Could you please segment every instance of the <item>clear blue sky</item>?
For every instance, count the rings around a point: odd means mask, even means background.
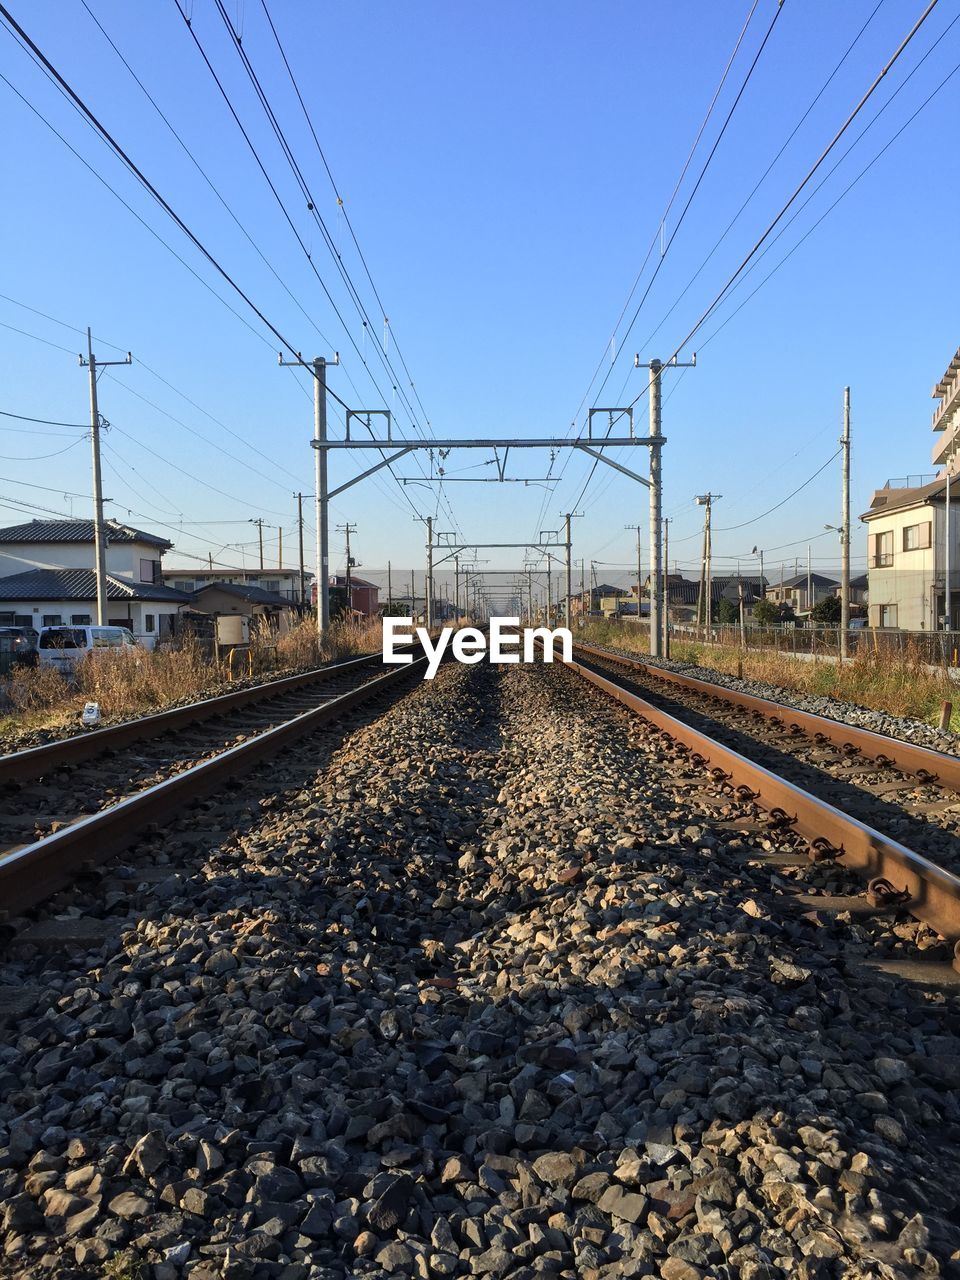
[[[435,435],[565,435],[591,384],[621,310],[746,17],[748,4],[568,2],[396,5],[267,1],[391,323],[390,358],[399,342]],[[839,460],[779,511],[736,531],[810,477],[837,449],[844,384],[853,392],[855,512],[888,476],[929,471],[931,389],[960,342],[954,281],[960,192],[954,158],[960,75],[954,76],[835,209],[715,338],[710,337],[960,61],[959,0],[942,0],[816,180],[889,104],[743,284],[696,335],[697,370],[666,374],[664,470],[673,559],[690,566],[699,551],[697,492],[717,492],[714,551],[719,568],[764,546],[768,569],[806,556],[807,540],[839,520]],[[4,30],[0,43],[0,72],[242,320],[208,291],[3,83],[2,293],[80,329],[91,323],[104,358],[130,348],[136,363],[100,380],[109,511],[174,539],[170,565],[214,553],[221,562],[255,562],[255,515],[285,529],[285,561],[294,555],[294,489],[312,490],[310,379],[276,367],[276,343]],[[392,407],[403,432],[410,425],[270,130],[212,0],[181,1],[346,323],[345,331],[264,180],[172,0],[139,6],[101,0],[9,4],[15,17],[157,187],[269,318],[307,356],[342,352],[329,385],[356,408]],[[599,402],[625,403],[644,389],[632,359],[669,355],[785,200],[924,8],[920,0],[787,0]],[[554,489],[486,485],[398,486],[385,473],[336,500],[331,523],[356,522],[355,550],[365,569],[423,567],[423,531],[410,506],[462,531],[476,541],[530,540],[576,501],[591,464],[565,454],[553,461]],[[77,423],[88,414],[80,335],[0,298],[0,322],[49,340],[53,347],[0,327],[0,410]],[[90,476],[82,431],[1,419],[2,519],[29,518],[9,501],[86,514]],[[224,1],[382,342],[382,319],[257,0]],[[580,502],[574,550],[614,581],[636,554],[627,524],[646,521],[646,491],[600,467]],[[775,12],[775,0],[760,0],[664,229],[668,238]],[[668,318],[666,314],[866,22],[867,27],[743,214]],[[256,244],[244,237],[90,17],[95,14]],[[460,451],[444,461],[450,475],[491,475],[483,456]],[[549,456],[513,454],[512,475],[545,476]],[[835,534],[812,541],[815,567],[836,565]],[[523,552],[485,552],[493,569],[522,564]],[[333,484],[371,460],[334,460]],[[342,539],[332,532],[333,566],[342,561]],[[862,565],[866,538],[859,528],[853,545]],[[366,354],[376,387],[350,341]],[[409,458],[396,473],[419,474]]]

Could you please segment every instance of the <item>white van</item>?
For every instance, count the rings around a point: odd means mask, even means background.
[[[141,650],[131,631],[126,628],[114,626],[45,626],[40,629],[38,646],[40,664],[55,667],[65,674],[69,674],[80,659],[90,652],[117,653],[127,654]]]

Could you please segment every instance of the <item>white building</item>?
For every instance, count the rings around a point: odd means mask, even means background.
[[[163,568],[162,577],[164,584],[181,591],[192,592],[217,583],[254,587],[281,597],[289,603],[300,603],[300,568],[265,569],[199,568]],[[308,604],[311,596],[312,573],[305,570],[305,599]]]
[[[96,621],[96,588],[93,521],[87,520],[35,520],[25,524],[0,529],[0,624],[38,627],[46,625],[85,625]],[[173,545],[167,540],[109,519],[105,522],[107,579],[108,624],[128,627],[147,648],[172,634],[174,617],[189,600],[189,594],[166,587],[162,580],[162,554]]]

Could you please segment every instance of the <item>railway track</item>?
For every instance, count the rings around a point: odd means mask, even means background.
[[[23,912],[63,888],[79,872],[105,861],[130,844],[149,824],[164,823],[186,806],[215,789],[231,783],[257,765],[367,701],[389,693],[420,671],[422,660],[383,674],[379,653],[342,662],[0,758],[0,909],[7,915]]]
[[[716,782],[742,799],[755,802],[778,824],[803,836],[812,861],[833,861],[867,879],[867,904],[876,911],[904,909],[956,946],[954,968],[960,970],[960,847],[955,834],[960,803],[960,759],[692,678],[594,646],[579,645],[572,668],[591,684],[638,714],[689,752],[693,762]],[[844,897],[837,909],[848,909],[851,903]],[[912,843],[908,846],[899,837],[905,832]]]
[[[448,666],[405,696],[287,753],[237,787],[224,787],[147,839],[105,877],[83,878],[56,900],[58,938],[27,930],[0,955],[0,1000],[21,1000],[0,1058],[5,1241],[0,1275],[143,1273],[176,1280],[294,1275],[306,1280],[473,1275],[494,1280],[619,1277],[898,1280],[914,1274],[953,1276],[960,1261],[960,1001],[949,987],[902,983],[874,966],[874,956],[909,949],[884,912],[866,929],[829,911],[797,910],[797,892],[843,870],[807,857],[810,840],[798,823],[771,820],[764,799],[738,790],[598,684],[560,667]]]

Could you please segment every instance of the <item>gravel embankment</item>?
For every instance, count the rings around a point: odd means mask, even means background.
[[[308,787],[282,789],[253,825],[218,844],[203,838],[204,821],[223,825],[222,805],[196,817],[193,864],[155,887],[143,917],[112,950],[71,958],[15,953],[0,963],[0,983],[38,987],[43,995],[0,1050],[0,1179],[4,1227],[0,1276],[136,1276],[149,1280],[341,1280],[346,1277],[660,1277],[664,1280],[960,1276],[960,1004],[863,968],[866,932],[777,910],[784,882],[748,852],[773,837],[730,832],[737,805],[708,795],[694,768],[671,775],[668,748],[561,669],[453,667],[346,741]]]
[[[606,646],[613,652],[634,659],[640,656],[652,666],[660,666],[735,690],[778,702],[796,709],[823,716],[950,754],[960,754],[960,735],[939,729],[923,721],[862,707],[843,700],[786,689],[757,679],[741,679],[713,668],[682,661],[655,659],[613,646]]]

